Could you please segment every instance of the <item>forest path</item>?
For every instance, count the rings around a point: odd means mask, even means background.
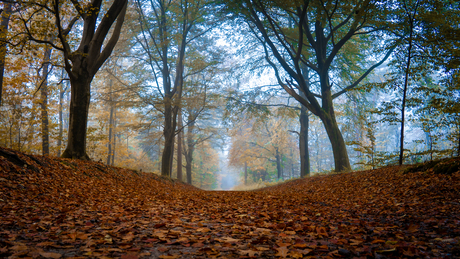
[[[203,191],[194,187],[150,174],[105,166],[101,163],[27,155],[0,147],[0,257],[19,258],[144,258],[309,258],[429,258],[460,258],[460,173],[458,169],[459,159],[447,160],[441,163],[457,165],[447,174],[434,173],[432,169],[420,168],[423,172],[408,172],[405,168],[395,167],[294,180],[284,184],[255,191]]]

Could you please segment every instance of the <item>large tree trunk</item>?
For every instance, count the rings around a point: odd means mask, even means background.
[[[62,155],[62,157],[76,159],[89,160],[89,157],[86,152],[86,137],[88,116],[90,101],[90,85],[93,78],[88,75],[79,77],[82,79],[72,77],[70,78],[71,84],[71,98],[69,110],[69,124],[67,145],[66,149]]]
[[[39,87],[40,87],[41,98],[40,103],[41,111],[42,145],[42,155],[49,155],[49,130],[48,107],[48,77],[50,64],[50,60],[52,51],[51,47],[46,46],[44,55],[43,64],[41,75],[40,83]]]
[[[164,147],[162,155],[161,172],[161,176],[171,176],[171,161],[174,149],[175,126],[175,116],[173,116],[173,108],[171,104],[171,100],[165,97],[165,113],[164,111],[165,121],[163,134],[164,136]]]
[[[2,96],[3,82],[5,65],[7,50],[7,46],[6,41],[9,24],[9,21],[11,16],[12,10],[11,3],[6,2],[2,2],[4,7],[1,13],[0,30],[0,107],[2,104]]]
[[[347,149],[343,137],[336,121],[335,116],[325,116],[322,120],[323,124],[325,128],[332,147],[335,167],[335,172],[340,172],[350,170],[351,166],[349,161]],[[333,115],[333,110],[332,113]]]

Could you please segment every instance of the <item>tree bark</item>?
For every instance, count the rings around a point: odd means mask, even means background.
[[[114,138],[113,135],[113,129],[114,125],[113,120],[114,122],[113,115],[114,111],[113,96],[112,88],[113,82],[111,78],[109,81],[109,104],[110,108],[109,121],[109,125],[108,144],[108,148],[107,165],[110,165],[110,163],[112,160],[113,155],[112,146],[112,142]]]
[[[333,150],[333,154],[335,167],[335,171],[338,172],[346,171],[350,169],[350,164],[346,147],[345,142],[336,121],[334,115],[334,118],[328,118],[322,119],[324,125],[329,139]]]
[[[113,112],[113,131],[113,142],[112,153],[110,165],[113,166],[114,166],[114,160],[116,153],[116,139],[117,135],[116,133],[117,119],[116,115],[117,117],[116,109],[114,109]]]
[[[10,16],[11,18],[12,8],[12,4],[7,2],[3,2],[4,7],[1,13],[0,30],[0,107],[2,104],[2,96],[3,82],[5,66],[7,50],[7,46],[6,41],[8,31]]]
[[[300,122],[299,146],[300,154],[300,159],[301,169],[300,176],[301,178],[310,176],[310,164],[308,144],[309,140],[308,132],[309,130],[309,118],[308,111],[305,106],[301,105]]]
[[[309,147],[308,148],[309,141],[309,116],[307,106],[306,108],[304,104],[300,104],[301,108],[300,117],[299,116],[300,123],[299,144],[300,162],[301,166],[300,171],[300,176],[301,178],[310,176],[310,170]],[[308,67],[302,64],[301,67],[301,73],[304,79],[307,88],[310,89],[309,71]],[[300,91],[299,93],[301,97],[306,99],[304,92]]]
[[[65,158],[88,160],[90,159],[86,152],[86,137],[88,116],[90,101],[90,86],[92,78],[88,75],[80,77],[84,80],[79,80],[73,77],[70,78],[71,86],[71,98],[69,110],[69,124],[67,145],[66,149],[62,155]]]
[[[185,156],[186,162],[186,172],[187,182],[188,184],[192,184],[192,171],[193,155],[195,144],[193,138],[193,131],[195,126],[195,122],[194,120],[189,123],[187,133],[187,148]]]
[[[64,96],[66,92],[67,88],[64,83],[64,81],[61,82],[59,89],[59,130],[57,142],[58,150],[57,156],[59,157],[61,156],[61,152],[63,135],[63,122],[64,124],[63,115],[63,102]],[[66,70],[62,69],[61,78],[62,81],[64,78],[65,71]]]
[[[40,99],[41,117],[41,125],[42,133],[41,131],[42,143],[42,155],[49,155],[49,130],[48,107],[48,77],[51,58],[52,48],[46,45],[45,49],[43,62],[39,88],[40,86],[41,101]]]
[[[182,164],[182,144],[183,140],[182,121],[182,114],[180,109],[179,108],[178,115],[178,127],[180,131],[178,134],[177,139],[178,137],[177,144],[177,179],[182,182],[183,181]]]
[[[173,108],[170,99],[165,98],[165,113],[164,111],[165,120],[163,133],[164,137],[164,147],[162,155],[161,172],[161,176],[171,176],[171,161],[174,149],[174,143],[176,123],[175,119],[173,115]]]

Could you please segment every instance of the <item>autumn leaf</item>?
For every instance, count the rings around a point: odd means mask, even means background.
[[[204,227],[205,228],[199,228],[195,230],[198,232],[206,233],[212,231],[208,228]]]
[[[285,246],[281,246],[283,247],[275,248],[276,251],[277,249],[277,253],[274,255],[277,256],[285,258],[288,256],[289,249]]]
[[[257,255],[260,255],[260,251],[248,250],[239,250],[239,253],[242,255],[247,255],[251,257],[253,257]]]
[[[239,239],[235,239],[230,237],[225,237],[216,239],[218,241],[224,243],[235,243],[240,241]]]
[[[303,253],[301,253],[295,250],[291,250],[289,253],[289,255],[293,258],[303,258]]]
[[[40,255],[46,258],[50,258],[57,259],[62,257],[62,255],[58,253],[50,252],[39,252]]]

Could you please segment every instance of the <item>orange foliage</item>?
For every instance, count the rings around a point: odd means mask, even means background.
[[[400,167],[388,167],[382,169],[300,179],[285,184],[250,192],[203,191],[191,186],[153,175],[108,166],[98,163],[27,155],[0,147],[0,256],[13,258],[26,257],[58,258],[67,256],[101,258],[178,258],[207,257],[245,258],[252,257],[278,258],[452,258],[460,256],[459,242],[460,204],[460,170],[449,174],[436,174],[430,171],[403,174]]]

